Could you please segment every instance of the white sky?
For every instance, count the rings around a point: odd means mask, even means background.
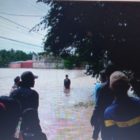
[[[42,52],[43,50],[43,40],[45,33],[46,35],[47,30],[45,31],[41,31],[37,33],[33,32],[29,32],[29,28],[30,29],[40,22],[42,17],[46,14],[49,8],[48,6],[43,3],[36,3],[36,0],[0,0],[0,49],[6,49],[8,50],[12,48],[15,50],[21,50],[27,52],[36,52],[34,53]],[[15,16],[9,15],[7,14],[22,15],[40,15],[40,17],[36,17],[20,16]],[[27,46],[27,44],[17,43],[18,42],[8,40],[8,39],[12,39],[18,41],[29,43]],[[130,1],[128,0],[114,0],[117,1]],[[38,46],[33,46],[29,44],[33,44]],[[21,25],[21,26],[14,24],[16,23]],[[104,0],[107,1],[112,1],[110,0]],[[136,1],[140,1],[140,0],[134,0]],[[135,2],[132,0],[131,0],[131,1]],[[93,1],[95,0],[90,0]],[[25,27],[20,27],[23,26]],[[42,34],[44,35],[39,35]],[[99,0],[101,1],[103,0]]]
[[[0,0],[0,50],[3,49],[9,50],[12,48],[15,50],[21,50],[27,52],[36,52],[34,53],[42,52],[43,50],[43,40],[45,33],[46,35],[47,30],[45,31],[40,31],[36,33],[34,32],[29,32],[29,28],[30,29],[40,22],[43,16],[46,15],[47,12],[49,8],[43,3],[36,3],[36,0]],[[8,39],[12,39],[18,41],[24,42],[30,44],[24,44],[13,41],[8,40]],[[35,17],[23,16],[22,15],[39,15],[39,17]],[[38,46],[35,46],[29,45],[32,44],[36,45]],[[8,14],[11,14],[16,15],[14,16],[10,15]],[[21,15],[20,16],[16,16],[17,15]],[[21,26],[17,25],[20,24]]]

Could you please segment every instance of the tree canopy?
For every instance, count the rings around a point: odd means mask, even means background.
[[[40,23],[45,25],[44,27],[49,29],[44,43],[44,47],[46,51],[52,51],[56,55],[60,55],[64,57],[70,55],[74,55],[78,56],[81,61],[86,61],[93,65],[93,67],[96,73],[104,67],[104,63],[110,61],[122,69],[131,70],[136,73],[137,76],[140,77],[140,65],[137,63],[140,59],[140,27],[139,29],[140,21],[140,3],[136,2],[105,2],[83,1],[60,1],[42,0],[38,0],[38,2],[43,2],[50,5],[50,9],[49,12]],[[74,54],[70,52],[74,49]]]

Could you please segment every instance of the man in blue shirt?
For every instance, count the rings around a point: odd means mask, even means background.
[[[113,103],[108,107],[106,109],[104,113],[105,131],[105,135],[104,139],[107,140],[140,140],[140,132],[139,134],[140,126],[140,101],[136,99],[128,97],[127,92],[130,86],[129,81],[126,75],[123,73],[119,71],[115,71],[117,72],[112,73],[110,77],[110,83],[109,85],[115,96],[115,99]]]
[[[101,136],[102,140],[104,140],[104,127],[105,129],[104,122],[104,112],[107,107],[112,104],[112,103],[114,99],[114,95],[112,93],[111,89],[109,87],[109,78],[112,73],[117,70],[116,66],[112,65],[108,65],[105,70],[106,81],[105,82],[101,84],[100,88],[98,88],[97,93],[96,92],[97,96],[96,98],[97,98],[94,110],[93,109],[93,113],[91,119],[91,125],[94,126],[95,130],[93,133],[93,137],[91,137],[95,140],[97,140],[98,135],[98,131],[96,131],[96,128],[100,128],[98,130],[102,131],[101,132]]]

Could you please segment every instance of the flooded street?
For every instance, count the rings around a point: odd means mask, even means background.
[[[67,70],[37,69],[0,69],[0,87],[1,95],[9,95],[10,90],[12,85],[13,85],[13,80],[16,76],[20,76],[22,72],[27,70],[31,70],[34,74],[40,76],[36,80],[35,86],[34,89],[38,91],[40,97],[39,98],[39,114],[41,125],[43,130],[46,134],[48,138],[48,140],[91,140],[92,132],[92,128],[90,125],[90,118],[92,113],[93,107],[93,106],[88,104],[91,104],[92,100],[91,93],[92,95],[92,88],[95,81],[91,76],[87,76],[85,75],[83,70]],[[70,91],[65,91],[63,87],[63,81],[65,77],[66,74],[68,74],[70,79],[71,79],[71,87]]]

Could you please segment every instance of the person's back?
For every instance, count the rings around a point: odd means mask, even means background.
[[[116,71],[118,72],[114,72],[110,77],[110,87],[114,94],[115,95],[115,99],[112,105],[111,105],[106,109],[104,113],[105,125],[105,140],[138,140],[140,139],[140,135],[139,131],[140,127],[140,100],[128,97],[127,92],[129,88],[129,81],[127,77],[126,77],[124,73],[120,72]]]
[[[70,86],[71,82],[69,78],[68,79],[68,75],[66,75],[66,78],[64,80],[64,85],[65,89],[70,89]]]
[[[0,140],[15,140],[14,136],[17,125],[19,120],[20,114],[20,105],[17,101],[13,99],[8,97],[9,96],[0,96]]]
[[[39,122],[38,114],[37,110],[36,110],[32,108],[27,108],[29,109],[25,109],[22,114],[22,124],[21,126],[23,139],[26,140],[47,140],[47,139],[46,135],[42,132],[40,125],[40,120]]]
[[[106,128],[105,133],[105,140],[140,140],[140,132],[139,134],[140,126],[140,117],[139,119],[140,113],[140,101],[136,99],[133,99],[129,97],[122,101],[120,101],[116,100],[111,106],[106,109],[105,114],[105,124]]]
[[[25,109],[30,108],[38,109],[39,102],[39,98],[38,94],[35,90],[25,87],[22,86],[16,90],[13,91],[10,96],[11,97],[19,101],[21,105],[22,111]]]

